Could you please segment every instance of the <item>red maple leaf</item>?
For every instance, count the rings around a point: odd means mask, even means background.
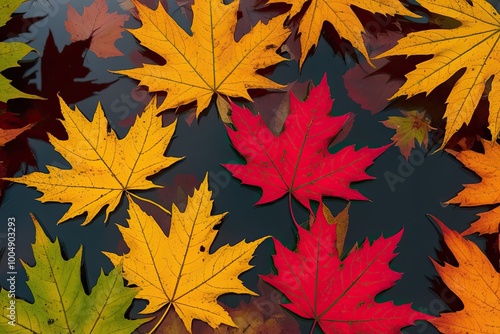
[[[106,0],[95,0],[90,6],[85,7],[81,15],[70,5],[68,5],[68,12],[65,24],[66,29],[70,33],[72,42],[81,41],[91,38],[91,41],[89,49],[95,53],[98,57],[105,58],[124,55],[114,45],[117,39],[121,38],[121,35],[124,30],[124,22],[129,19],[128,15],[115,13],[117,12],[110,13],[108,7]]]
[[[400,328],[411,325],[417,320],[426,320],[434,317],[413,310],[410,304],[395,306],[392,301],[377,303],[374,299],[377,294],[393,286],[396,280],[400,279],[403,274],[390,270],[389,263],[396,255],[394,251],[402,235],[402,231],[389,238],[380,237],[370,245],[367,239],[360,247],[354,249],[341,261],[336,246],[336,224],[328,224],[323,211],[323,205],[320,203],[316,218],[309,231],[297,225],[299,240],[296,251],[289,250],[274,238],[276,253],[273,258],[278,273],[261,277],[267,282],[284,293],[291,303],[281,305],[304,318],[314,319],[314,325],[318,324],[325,333],[397,333]]]
[[[365,173],[365,169],[372,164],[374,159],[386,150],[389,145],[372,149],[365,147],[356,152],[353,145],[344,148],[333,154],[328,152],[329,144],[341,130],[350,116],[349,114],[335,117],[330,116],[333,101],[330,97],[330,92],[325,74],[320,84],[312,89],[307,99],[303,102],[298,100],[292,92],[290,96],[290,112],[285,121],[283,130],[277,137],[266,126],[260,115],[254,116],[249,110],[232,105],[232,120],[237,132],[227,127],[228,133],[233,145],[246,159],[247,165],[228,164],[224,165],[233,175],[245,184],[261,187],[264,192],[257,204],[267,203],[280,198],[287,193],[292,195],[303,205],[310,209],[309,200],[321,201],[322,195],[339,197],[351,200],[366,200],[366,198],[356,190],[349,188],[351,182],[374,179]]]

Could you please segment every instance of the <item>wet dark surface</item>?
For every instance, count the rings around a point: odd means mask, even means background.
[[[433,214],[455,230],[463,231],[475,218],[474,214],[482,210],[441,205],[462,189],[462,184],[478,182],[477,178],[463,169],[455,159],[443,152],[430,155],[420,150],[413,151],[407,164],[396,147],[390,147],[367,171],[377,179],[353,185],[372,201],[352,202],[350,212],[350,223],[345,246],[350,249],[355,242],[393,235],[404,227],[404,233],[397,250],[399,254],[391,264],[393,270],[404,273],[402,279],[392,288],[379,295],[377,301],[393,300],[396,304],[413,303],[413,308],[427,313],[436,314],[446,308],[443,301],[431,291],[430,279],[437,275],[428,257],[435,257],[439,244],[440,232],[426,214]],[[181,114],[175,136],[166,154],[170,156],[187,156],[184,160],[154,177],[154,183],[170,186],[177,174],[193,174],[200,183],[206,172],[210,175],[209,184],[214,192],[215,207],[213,213],[229,212],[222,225],[211,252],[228,243],[233,245],[243,239],[251,240],[268,235],[273,236],[292,249],[296,241],[286,197],[269,205],[254,206],[260,197],[260,189],[243,186],[219,164],[242,160],[231,146],[224,127],[213,104],[190,127],[186,121],[188,115]],[[88,286],[94,286],[101,267],[107,272],[112,268],[111,262],[100,251],[117,251],[121,237],[115,224],[124,224],[127,216],[124,200],[105,225],[102,211],[89,226],[81,227],[82,216],[56,226],[57,221],[68,208],[69,204],[48,203],[43,205],[35,199],[42,194],[21,184],[12,184],[7,191],[0,209],[0,222],[6,222],[8,217],[15,217],[17,224],[17,256],[32,265],[31,243],[34,239],[34,228],[28,213],[33,212],[51,238],[60,240],[66,257],[73,257],[81,244],[84,249],[84,267]],[[326,71],[334,102],[332,114],[337,116],[353,111],[356,115],[352,131],[340,146],[355,144],[358,149],[364,146],[378,147],[389,143],[394,130],[387,129],[379,122],[389,116],[399,114],[398,110],[388,110],[373,116],[350,100],[344,87],[342,76],[354,63],[348,58],[346,63],[340,56],[335,56],[327,43],[322,39],[314,55],[308,58],[299,76],[296,62],[292,61],[279,65],[271,78],[281,83],[311,80],[317,85]],[[115,75],[106,71],[133,67],[132,61],[125,56],[103,60],[88,52],[85,57],[85,65],[91,69],[88,79],[97,79],[101,83],[117,80],[107,88],[76,104],[88,117],[92,117],[97,101],[101,101],[112,128],[122,137],[128,129],[118,124],[141,108],[141,101],[124,102],[122,95],[129,96],[137,83],[127,78]],[[61,2],[59,9],[38,27],[32,45],[41,53],[50,28],[60,49],[70,41],[63,24],[66,17],[66,4]],[[241,276],[246,286],[256,289],[257,274],[269,274],[272,268],[273,243],[268,239],[258,250],[252,263],[256,267]],[[46,165],[70,168],[63,158],[47,143],[33,139],[30,143],[35,151],[40,171],[46,171]],[[124,37],[115,44],[126,55],[139,48],[131,34],[124,33]],[[431,325],[420,321],[416,326],[406,328],[403,333],[438,333]],[[26,277],[23,271],[19,270],[17,285],[19,297],[30,299],[30,294],[25,283]],[[336,215],[347,202],[340,199],[328,199],[324,201]],[[294,201],[294,213],[299,222],[307,221],[307,211]],[[228,295],[219,300],[236,307],[241,296]],[[309,332],[312,321],[302,321],[302,332]],[[141,196],[157,198],[157,191],[144,191]],[[6,273],[6,257],[0,261],[1,272]],[[72,1],[77,10],[89,2]],[[0,284],[6,286],[6,276],[2,273]],[[131,19],[127,26],[138,26]],[[395,175],[400,182],[391,183]],[[49,4],[44,0],[40,0],[38,4]],[[482,240],[472,238],[482,246]]]

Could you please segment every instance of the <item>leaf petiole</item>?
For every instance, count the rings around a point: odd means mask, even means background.
[[[152,330],[147,333],[149,334],[153,334],[155,331],[159,326],[165,318],[169,311],[171,307],[172,303],[169,303],[169,304],[166,310],[160,319],[157,323],[152,329]]]
[[[290,214],[292,219],[296,226],[297,225],[298,225],[293,212],[292,201],[292,193],[290,192],[288,197],[289,201],[287,202],[289,202],[289,206]]]
[[[317,323],[317,320],[315,320],[312,326],[309,334],[313,334]]]
[[[169,215],[171,215],[171,212],[159,204],[149,199],[142,197],[130,192],[127,192],[127,194],[138,199],[156,206]]]

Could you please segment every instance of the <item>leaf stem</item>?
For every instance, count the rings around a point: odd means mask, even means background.
[[[171,307],[172,303],[169,303],[169,304],[166,310],[160,319],[148,334],[153,334],[155,331],[159,326],[162,322],[168,313]]]
[[[292,203],[292,195],[290,192],[288,197],[289,201],[289,206],[290,214],[292,219],[295,224],[295,225],[299,225],[298,224],[296,220],[293,212]]]
[[[312,326],[309,334],[313,334],[315,328],[317,323],[317,320],[315,320]]]
[[[128,192],[129,195],[138,199],[156,206],[169,215],[171,215],[171,212],[159,204],[153,201],[146,198],[142,197],[130,192]]]

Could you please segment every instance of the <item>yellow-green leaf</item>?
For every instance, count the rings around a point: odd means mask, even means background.
[[[119,140],[113,130],[108,132],[107,128],[108,124],[102,107],[98,104],[93,120],[89,122],[77,107],[74,112],[60,99],[63,118],[62,122],[68,134],[68,140],[61,140],[49,135],[50,144],[71,164],[72,169],[63,169],[47,165],[48,173],[36,172],[17,178],[4,178],[8,180],[25,184],[42,192],[43,196],[38,199],[42,202],[53,202],[72,203],[71,207],[57,223],[61,223],[80,214],[88,213],[83,225],[88,224],[106,204],[106,222],[109,214],[118,206],[124,192],[129,193],[133,190],[142,190],[161,187],[146,179],[182,159],[163,156],[175,130],[176,122],[167,127],[162,127],[162,118],[155,115],[159,112],[156,106],[156,98],[153,98],[142,115],[138,117],[126,136]]]
[[[36,239],[33,245],[34,258],[37,263],[32,268],[21,260],[28,276],[28,285],[34,297],[34,303],[29,303],[23,300],[11,298],[9,293],[4,292],[0,293],[0,306],[2,310],[2,315],[0,323],[0,333],[48,333],[129,333],[149,319],[129,320],[125,318],[125,314],[137,293],[137,289],[126,288],[120,273],[122,267],[118,266],[105,276],[102,270],[96,284],[88,296],[85,291],[81,279],[82,247],[74,257],[65,261],[62,256],[59,241],[51,242],[44,232],[37,220],[32,216],[36,231]],[[10,309],[12,304],[15,308],[15,322],[9,323],[12,319]]]
[[[182,213],[174,204],[172,208],[172,220],[169,235],[165,235],[159,225],[136,204],[130,199],[128,227],[118,226],[131,252],[122,256],[104,251],[114,264],[123,263],[124,276],[130,284],[136,285],[142,289],[135,298],[144,299],[149,302],[142,314],[153,313],[166,306],[165,314],[173,307],[182,320],[187,330],[191,332],[192,320],[199,319],[215,328],[221,324],[236,326],[230,316],[216,301],[221,294],[232,293],[257,295],[244,286],[237,276],[253,267],[247,263],[252,259],[255,249],[265,238],[247,243],[243,241],[233,246],[225,245],[211,253],[210,249],[218,231],[214,227],[220,223],[225,214],[211,215],[213,203],[208,186],[208,173],[199,189],[195,189],[193,196],[188,198],[186,210]]]
[[[18,61],[21,59],[34,49],[24,43],[16,42],[0,42],[0,72],[4,70],[18,65]],[[5,102],[10,99],[17,98],[40,98],[40,97],[22,92],[12,86],[9,80],[0,74],[0,102]],[[25,0],[3,0],[0,6],[0,26],[4,26],[9,19],[11,15]]]
[[[385,126],[396,130],[396,134],[391,138],[399,148],[404,157],[408,160],[409,157],[412,150],[415,146],[415,141],[426,148],[428,144],[428,132],[432,129],[436,130],[430,126],[428,121],[425,118],[425,112],[420,112],[416,110],[411,111],[400,111],[405,116],[390,116],[386,121],[381,121]]]

